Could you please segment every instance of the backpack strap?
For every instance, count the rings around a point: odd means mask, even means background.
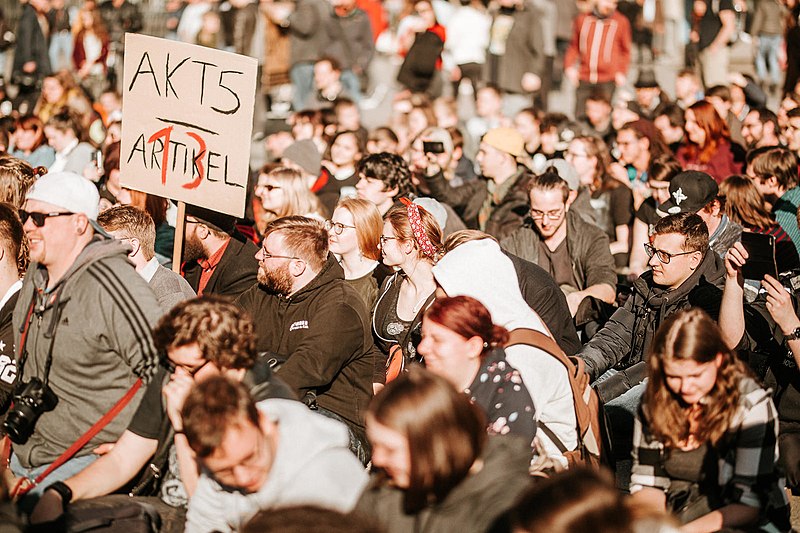
[[[563,455],[570,451],[552,430],[544,423],[540,421],[537,421],[537,425],[538,429],[542,431],[553,443]]]
[[[509,338],[504,348],[509,348],[516,345],[526,345],[536,347],[548,353],[563,364],[567,371],[570,383],[573,390],[573,403],[576,398],[576,392],[572,385],[573,379],[574,365],[553,339],[540,331],[528,328],[517,328],[509,332]],[[559,450],[563,455],[569,451],[567,447],[547,425],[541,421],[537,421],[537,425]],[[578,440],[580,441],[581,437],[579,430]],[[582,397],[578,391],[577,398]]]
[[[543,350],[559,360],[567,369],[571,373],[574,365],[569,360],[567,356],[564,352],[552,338],[542,332],[528,328],[517,328],[509,332],[509,338],[505,345],[506,348],[521,344],[533,346]]]

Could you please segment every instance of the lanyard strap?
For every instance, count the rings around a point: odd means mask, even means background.
[[[50,465],[50,466],[32,481],[25,478],[20,479],[15,488],[15,497],[21,497],[43,481],[46,477],[63,464],[82,448],[122,411],[131,400],[142,385],[142,381],[139,377],[127,392],[106,414],[91,427]],[[27,480],[29,482],[24,486],[21,485]]]

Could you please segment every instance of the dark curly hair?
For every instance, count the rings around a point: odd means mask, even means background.
[[[161,318],[154,331],[154,341],[160,353],[165,354],[172,349],[197,343],[204,358],[221,369],[250,369],[254,364],[257,356],[254,324],[249,314],[237,306],[229,299],[217,296],[205,296],[180,302]]]
[[[403,197],[413,197],[416,193],[416,189],[411,180],[411,172],[406,161],[400,155],[385,152],[364,156],[360,161],[357,168],[357,175],[362,175],[367,178],[381,180],[384,184],[384,190],[390,190],[396,187],[398,191],[396,198]]]

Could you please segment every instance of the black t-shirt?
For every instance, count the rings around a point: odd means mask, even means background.
[[[656,203],[654,198],[648,196],[642,203],[636,213],[635,218],[651,226],[655,225],[660,219],[660,218],[656,211]]]
[[[148,385],[140,404],[127,429],[143,438],[152,439],[159,439],[167,417],[166,408],[163,402],[162,391],[163,387],[169,380],[169,371],[161,364],[157,372]],[[270,355],[265,354],[258,359],[253,369],[247,371],[243,381],[257,401],[269,398],[297,399],[293,391],[279,378],[272,373],[268,360]]]
[[[733,0],[705,0],[706,6],[706,11],[704,15],[700,20],[698,29],[699,37],[699,49],[702,50],[706,48],[711,44],[718,34],[722,27],[722,23],[718,13],[725,10],[734,11]]]
[[[575,283],[573,279],[572,266],[568,251],[567,240],[565,239],[551,252],[544,241],[540,241],[539,261],[539,265],[553,277],[559,286],[568,285],[574,287]]]

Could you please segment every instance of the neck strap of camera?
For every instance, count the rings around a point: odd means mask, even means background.
[[[138,378],[122,398],[92,426],[39,475],[32,480],[23,476],[18,480],[11,494],[13,498],[20,498],[39,484],[51,473],[71,458],[93,438],[125,408],[135,395],[142,385],[142,379]],[[20,339],[20,347],[18,379],[21,384],[24,363],[28,353],[25,347],[28,331],[37,299],[37,293],[35,289],[33,294]],[[57,294],[52,296],[55,301],[54,319],[51,323],[50,340],[43,382],[47,386],[52,358],[55,336],[55,332],[58,322],[62,305]]]
[[[123,410],[132,399],[140,388],[142,384],[141,378],[138,378],[122,398],[92,426],[38,476],[32,480],[23,477],[18,480],[11,494],[15,498],[19,498],[23,496],[38,485],[54,471],[70,459],[81,449]]]

